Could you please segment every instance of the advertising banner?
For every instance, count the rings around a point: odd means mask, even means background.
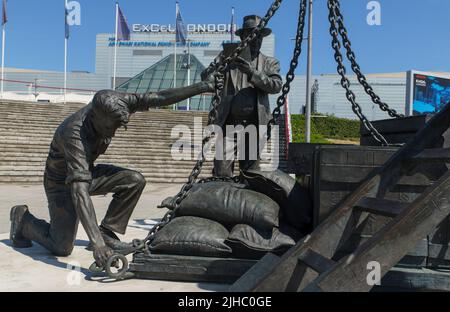
[[[409,114],[407,115],[412,115],[431,114],[440,111],[444,105],[450,102],[450,77],[443,76],[439,76],[435,74],[423,72],[411,71],[408,72],[407,91],[407,106]]]

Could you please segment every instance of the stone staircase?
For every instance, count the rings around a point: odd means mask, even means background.
[[[171,154],[171,146],[179,139],[170,137],[172,130],[176,125],[188,126],[192,133],[191,143],[201,142],[201,133],[195,135],[194,142],[194,117],[200,117],[204,126],[207,121],[207,112],[175,112],[171,110],[159,109],[133,115],[127,130],[120,129],[117,133],[105,155],[101,156],[96,163],[107,163],[136,170],[142,173],[149,182],[160,183],[181,183],[185,182],[195,163],[196,153],[192,152],[191,160],[174,160]],[[84,104],[72,103],[62,104],[4,101],[0,103],[0,183],[37,183],[42,182],[46,159],[53,134],[59,123],[72,113],[81,108]],[[212,162],[206,162],[201,176],[210,176],[212,168]]]

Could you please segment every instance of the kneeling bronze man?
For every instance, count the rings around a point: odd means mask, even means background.
[[[170,105],[199,94],[212,91],[214,87],[213,82],[201,82],[191,86],[152,93],[140,94],[127,94],[109,90],[98,91],[91,103],[69,117],[61,123],[55,132],[46,163],[44,178],[44,186],[49,205],[50,223],[36,218],[29,212],[27,206],[14,206],[11,211],[11,225],[10,238],[14,247],[23,248],[32,246],[31,240],[37,242],[58,256],[69,256],[73,249],[79,220],[83,226],[89,238],[97,265],[104,266],[108,258],[113,255],[115,247],[120,243],[115,233],[124,234],[129,220],[146,184],[144,177],[138,172],[110,165],[93,165],[97,158],[106,151],[118,128],[127,126],[131,115],[139,111],[145,111],[152,107],[160,107]],[[99,227],[90,196],[108,194],[114,194],[104,219]]]

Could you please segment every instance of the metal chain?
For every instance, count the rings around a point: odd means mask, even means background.
[[[202,183],[202,184],[206,183],[215,182],[226,182],[237,183],[241,183],[242,181],[242,177],[240,176],[236,176],[234,177],[210,177],[202,179],[199,180],[198,183]]]
[[[337,70],[338,73],[341,77],[341,83],[342,87],[346,90],[346,96],[349,101],[352,105],[352,109],[364,126],[370,133],[376,141],[380,142],[383,145],[387,147],[388,143],[386,140],[377,130],[371,123],[363,113],[361,107],[356,101],[356,96],[350,88],[351,83],[350,82],[346,75],[346,68],[343,62],[343,57],[340,51],[341,47],[339,39],[339,34],[337,25],[336,6],[337,8],[336,0],[328,0],[329,16],[328,18],[330,23],[330,33],[332,37],[332,47],[334,50],[334,57],[338,65]]]
[[[252,40],[256,38],[263,28],[265,28],[270,20],[280,7],[282,0],[275,0],[260,23],[247,38],[242,41],[232,54],[231,56],[212,63],[207,70],[214,70],[215,74],[215,88],[214,95],[211,102],[211,109],[208,115],[208,125],[212,125],[217,118],[218,112],[218,108],[222,101],[222,96],[223,84],[225,76],[224,74],[228,67],[240,54],[248,45]],[[152,228],[147,236],[143,241],[139,240],[135,240],[133,244],[138,249],[145,249],[155,236],[156,233],[174,218],[175,214],[181,203],[185,199],[201,172],[203,165],[206,160],[204,153],[204,147],[210,140],[212,136],[209,135],[202,139],[202,147],[200,159],[198,159],[186,182],[182,187],[178,194],[174,198],[174,209],[166,213],[162,220]]]
[[[351,47],[351,43],[348,37],[348,32],[344,24],[344,19],[340,9],[340,0],[334,0],[334,10],[339,33],[341,35],[343,44],[347,52],[346,54],[351,64],[352,69],[356,75],[358,80],[363,87],[365,91],[371,98],[373,103],[378,105],[382,111],[384,111],[388,113],[390,117],[401,118],[405,115],[400,114],[394,109],[390,108],[386,103],[382,101],[378,95],[374,92],[373,87],[369,84],[365,75],[361,71],[360,65],[357,63],[355,54]]]
[[[286,76],[286,81],[283,86],[281,95],[277,98],[277,104],[272,113],[272,118],[269,122],[267,126],[267,142],[271,137],[271,130],[272,126],[276,124],[276,120],[277,120],[281,113],[281,109],[284,105],[288,94],[289,94],[291,86],[290,86],[295,77],[295,71],[298,65],[298,60],[302,52],[302,45],[304,33],[306,11],[307,9],[307,0],[301,0],[300,4],[300,8],[297,29],[296,38],[296,42],[294,50],[293,57],[290,63],[290,67],[288,72]]]

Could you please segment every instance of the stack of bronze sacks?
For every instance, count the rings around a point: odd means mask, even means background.
[[[150,247],[151,253],[193,256],[250,259],[258,259],[268,252],[281,254],[294,245],[301,238],[310,231],[312,220],[312,205],[307,190],[301,186],[289,175],[281,171],[273,171],[269,172],[250,170],[242,173],[243,178],[241,183],[223,182],[212,182],[195,184],[176,212],[176,217],[158,232]],[[169,209],[173,209],[173,198],[169,198],[164,201],[162,206]]]

